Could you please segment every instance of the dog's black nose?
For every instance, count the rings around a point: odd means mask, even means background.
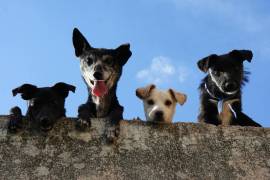
[[[96,80],[102,80],[102,73],[100,72],[95,72],[93,75]]]
[[[228,91],[235,91],[237,88],[237,83],[233,82],[229,82],[225,83],[225,90]]]
[[[43,127],[48,127],[50,125],[49,120],[47,117],[42,117],[40,120],[40,125]]]
[[[161,111],[157,111],[156,113],[155,111],[155,119],[159,121],[161,121],[163,118],[163,114],[165,114]]]

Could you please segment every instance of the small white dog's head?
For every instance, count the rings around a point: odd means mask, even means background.
[[[138,88],[136,91],[136,96],[143,100],[145,116],[147,121],[156,122],[160,122],[171,123],[172,121],[173,116],[175,112],[176,103],[183,105],[187,99],[186,95],[175,91],[171,89],[164,91],[156,89],[155,85],[152,84],[142,88]]]

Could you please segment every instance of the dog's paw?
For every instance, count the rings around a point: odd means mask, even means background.
[[[77,129],[81,131],[85,131],[87,128],[91,127],[91,123],[89,119],[89,121],[84,119],[81,119],[81,118],[77,120],[76,123],[76,129]]]
[[[9,131],[14,133],[17,132],[17,125],[16,121],[15,121],[10,118],[8,122],[8,125],[7,126]]]
[[[17,132],[17,129],[21,128],[22,116],[21,110],[20,108],[16,106],[17,107],[13,107],[10,111],[10,113],[8,119],[9,119],[8,124],[7,126],[9,131],[12,132]]]
[[[119,135],[120,131],[120,130],[119,126],[111,126],[113,127],[109,127],[106,132],[106,138],[109,143],[114,143]]]

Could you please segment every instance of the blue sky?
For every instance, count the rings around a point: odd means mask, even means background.
[[[27,0],[23,1],[17,0],[2,0],[0,4],[0,20],[1,24],[0,33],[0,100],[0,114],[7,114],[11,106],[19,105],[25,113],[27,103],[19,97],[12,97],[11,90],[24,83],[30,83],[40,86],[50,86],[57,82],[61,81],[75,85],[77,89],[75,94],[70,93],[66,101],[67,116],[76,116],[78,106],[86,101],[87,95],[86,87],[80,75],[79,62],[75,57],[71,39],[73,27],[78,27],[87,38],[90,44],[94,47],[116,48],[123,43],[130,42],[133,55],[125,66],[118,88],[118,95],[120,102],[125,108],[124,118],[129,119],[136,117],[144,118],[142,102],[135,95],[135,89],[153,82],[161,89],[173,88],[188,95],[187,103],[183,107],[178,106],[174,121],[195,122],[199,109],[199,93],[197,88],[204,74],[198,70],[196,64],[199,59],[213,53],[222,54],[234,49],[251,49],[255,55],[251,63],[245,63],[245,67],[251,72],[250,81],[243,89],[243,108],[245,113],[264,126],[270,127],[269,98],[270,86],[268,80],[270,76],[269,66],[270,48],[270,39],[269,35],[270,29],[270,2],[265,0],[241,0],[237,1],[231,0],[224,1],[216,0],[132,0],[99,0],[83,1],[49,0],[45,1]]]

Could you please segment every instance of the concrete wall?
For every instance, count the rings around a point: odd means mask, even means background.
[[[106,120],[100,119],[93,120],[91,129],[85,133],[77,132],[74,128],[74,120],[62,119],[57,123],[54,129],[47,134],[42,133],[25,131],[15,134],[8,134],[5,127],[6,121],[6,117],[0,117],[0,179],[10,180],[19,179],[108,179],[154,179],[152,180],[163,179],[270,179],[270,129],[245,127],[217,127],[210,125],[202,125],[190,123],[178,123],[171,125],[162,126],[147,124],[140,121],[122,121],[120,136],[115,144],[109,145],[104,138]]]

